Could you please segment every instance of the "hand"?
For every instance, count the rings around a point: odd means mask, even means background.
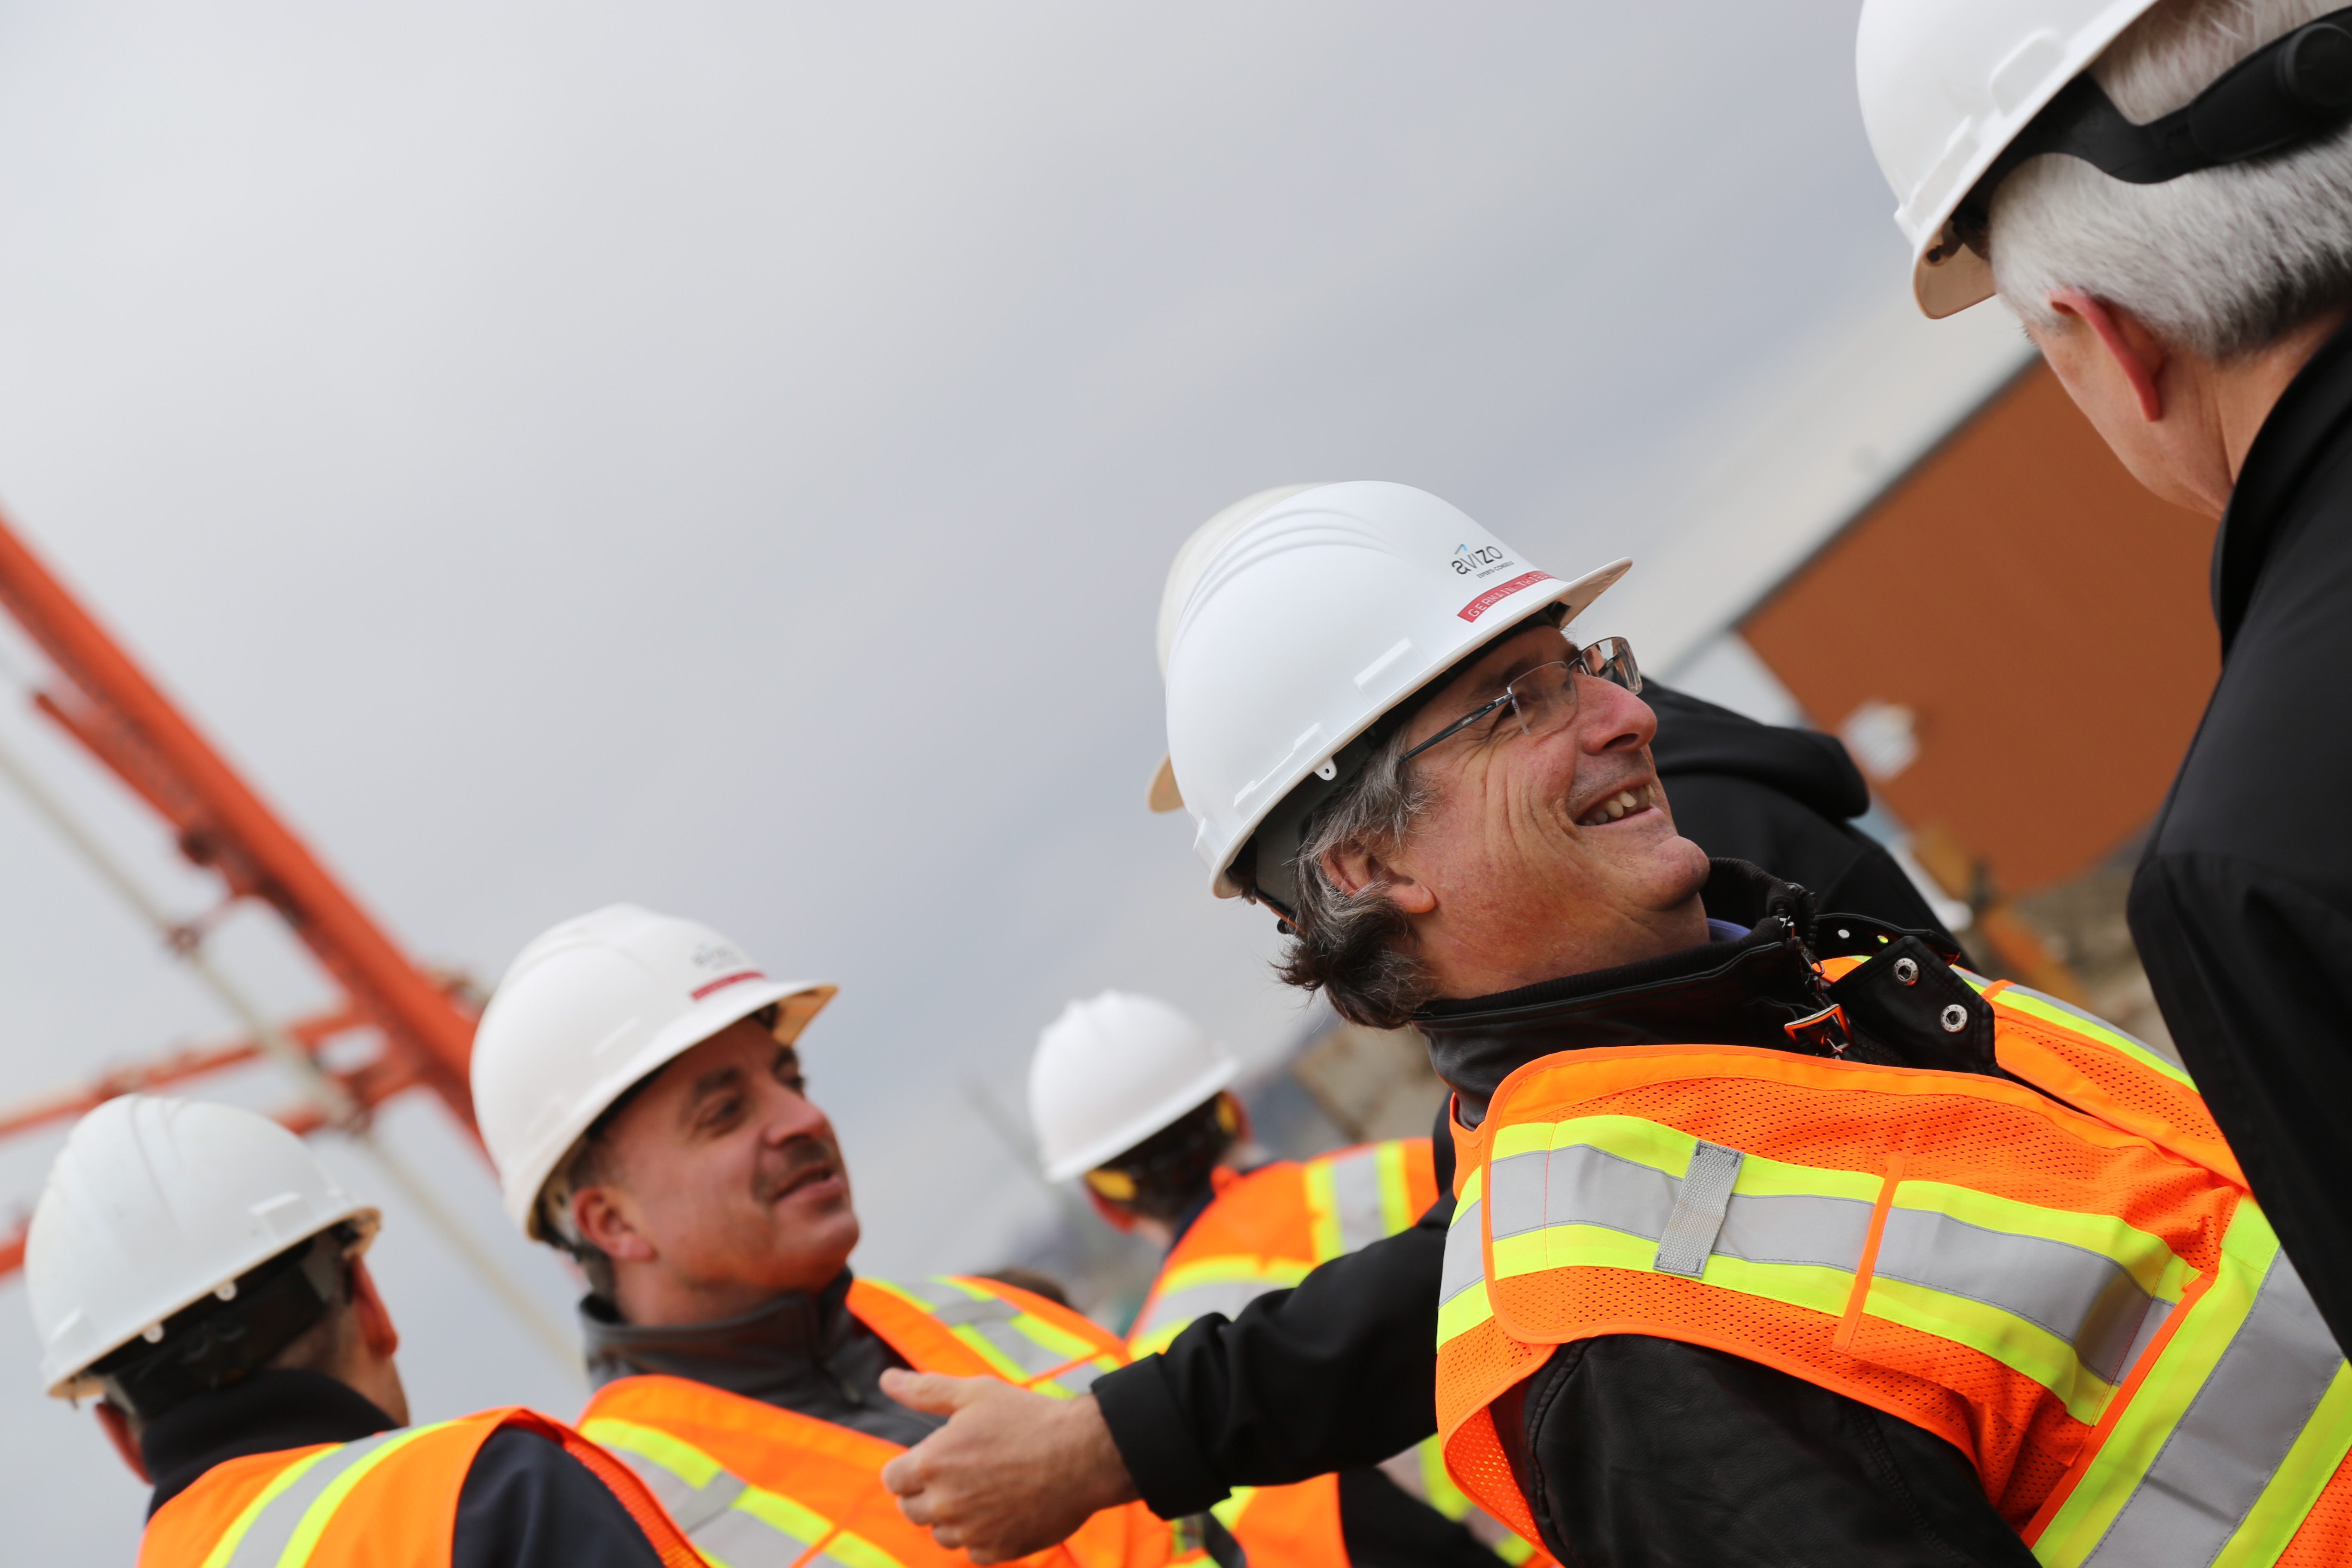
[[[882,1373],[882,1391],[910,1409],[950,1415],[949,1424],[885,1466],[880,1476],[911,1522],[929,1527],[938,1545],[962,1550],[978,1564],[992,1564],[1044,1550],[1066,1539],[1097,1511],[1134,1500],[1138,1494],[1093,1397],[1056,1399],[1018,1389],[989,1376],[959,1378],[892,1370]]]

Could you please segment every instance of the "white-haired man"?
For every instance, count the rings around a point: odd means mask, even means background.
[[[1924,310],[1941,317],[1997,294],[2018,315],[2063,384],[2128,468],[2158,496],[2221,521],[2211,581],[2224,667],[2205,717],[2151,833],[2130,899],[2130,924],[2168,1027],[2339,1341],[2352,1344],[2352,1222],[2336,1166],[2352,1077],[2352,704],[2332,681],[2352,645],[2352,334],[2341,331],[2352,295],[2352,14],[2324,0],[2063,0],[2002,7],[1974,0],[1868,0],[1857,55],[1864,119],[1916,251],[1915,289]]]

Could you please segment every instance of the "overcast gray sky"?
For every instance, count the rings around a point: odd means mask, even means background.
[[[1265,918],[1208,898],[1185,824],[1140,808],[1160,734],[1150,626],[1163,565],[1192,526],[1242,493],[1297,479],[1393,478],[1436,490],[1557,571],[1643,552],[1643,529],[1719,434],[1772,402],[1777,371],[1849,312],[1902,288],[1905,261],[1853,107],[1850,0],[1658,6],[1391,4],[643,5],[415,2],[402,6],[0,5],[0,504],[408,945],[488,979],[539,928],[616,898],[706,918],[778,970],[843,984],[804,1048],[854,1165],[873,1271],[985,1266],[1040,1200],[973,1118],[959,1085],[976,1078],[1015,1102],[1034,1033],[1068,996],[1115,984],[1169,995],[1253,1053],[1291,1037],[1300,1011],[1265,975]],[[226,1023],[26,810],[0,796],[0,1097],[13,1100]],[[88,1418],[39,1398],[19,1285],[0,1289],[0,1434],[13,1555],[128,1560],[142,1503]],[[571,1413],[577,1393],[396,1205],[380,1256],[420,1417],[520,1399]],[[134,809],[21,713],[18,645],[0,636],[0,738],[27,751],[184,910],[205,896]],[[422,1105],[394,1115],[390,1134],[559,1307],[562,1274],[500,1230],[486,1174]],[[241,921],[225,951],[281,1007],[317,993],[262,922]],[[30,1202],[55,1140],[0,1145],[0,1201]],[[338,1150],[350,1180],[381,1195],[381,1173]],[[279,1090],[252,1077],[222,1091],[268,1104]]]

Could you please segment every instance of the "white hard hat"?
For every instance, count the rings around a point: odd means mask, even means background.
[[[1566,583],[1539,569],[1449,503],[1407,485],[1352,480],[1298,489],[1245,517],[1200,563],[1169,637],[1166,675],[1169,748],[1176,783],[1196,825],[1195,851],[1212,870],[1212,889],[1222,898],[1241,894],[1229,868],[1254,832],[1310,774],[1330,783],[1359,759],[1340,756],[1342,749],[1473,649],[1549,606],[1563,602],[1571,619],[1628,569],[1624,559]]]
[[[771,980],[742,951],[707,925],[617,903],[560,924],[528,943],[499,981],[477,1028],[470,1064],[477,1122],[500,1178],[504,1206],[510,1218],[533,1239],[547,1239],[536,1202],[551,1173],[590,1126],[632,1086],[698,1043],[772,1004],[779,1005],[774,1037],[789,1045],[837,990],[832,984]]]
[[[1072,1178],[1134,1147],[1173,1123],[1231,1083],[1239,1069],[1237,1061],[1182,1012],[1154,997],[1108,990],[1094,998],[1072,1001],[1042,1033],[1030,1066],[1028,1091],[1031,1118],[1049,1180]]]
[[[1221,510],[1192,533],[1181,548],[1166,576],[1156,625],[1157,658],[1164,684],[1175,633],[1183,605],[1201,573],[1225,541],[1261,512],[1295,495],[1321,487],[1317,484],[1295,484],[1263,489]],[[1181,810],[1184,804],[1170,761],[1164,755],[1149,787],[1146,805],[1156,814]]]
[[[1864,0],[1857,37],[1856,69],[1863,117],[1872,150],[1898,202],[1895,219],[1914,250],[1914,294],[1925,315],[1943,318],[1992,296],[1990,263],[1958,239],[1950,222],[1964,198],[2035,115],[2130,25],[2152,7],[2156,0]]]
[[[106,1101],[78,1122],[51,1167],[31,1223],[24,1254],[27,1295],[41,1351],[41,1376],[52,1396],[73,1397],[98,1391],[85,1374],[91,1364],[268,1260],[339,1223],[352,1222],[363,1246],[379,1224],[379,1213],[343,1191],[298,1136],[265,1116],[218,1103],[127,1095]]]

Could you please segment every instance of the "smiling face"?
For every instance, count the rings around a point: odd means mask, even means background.
[[[1531,738],[1506,706],[1410,762],[1436,796],[1406,841],[1381,853],[1349,846],[1324,857],[1325,874],[1346,891],[1381,884],[1412,922],[1414,950],[1442,997],[1469,997],[1641,960],[1706,941],[1699,893],[1709,870],[1704,851],[1677,835],[1648,750],[1656,721],[1649,707],[1620,686],[1580,673],[1571,676],[1577,711],[1563,729]],[[1423,706],[1407,730],[1406,746],[1418,745],[1501,693],[1513,679],[1564,653],[1560,632],[1538,626],[1503,639]]]
[[[593,1173],[572,1196],[572,1215],[583,1236],[612,1258],[615,1305],[627,1321],[646,1326],[703,1322],[740,1315],[791,1291],[814,1292],[837,1278],[860,1237],[846,1173],[829,1120],[806,1098],[797,1054],[748,1017],[695,1046],[661,1069],[604,1131]]]

